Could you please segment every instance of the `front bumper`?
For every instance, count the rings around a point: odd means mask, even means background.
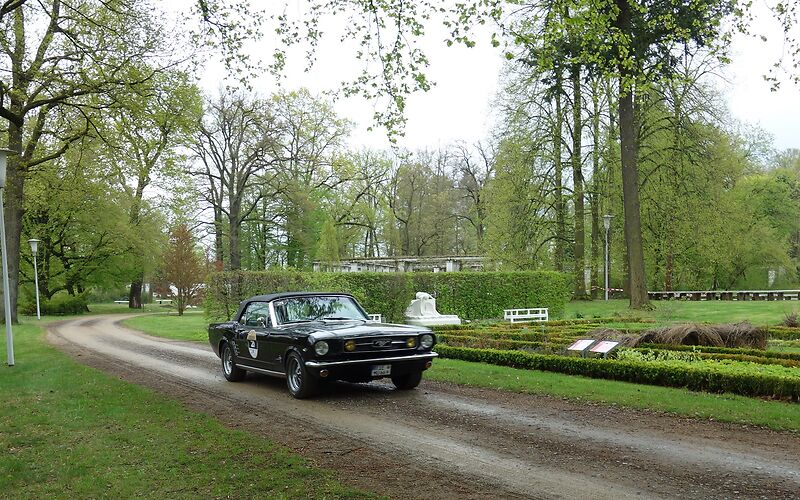
[[[429,353],[413,355],[380,358],[358,359],[354,360],[334,361],[327,362],[310,360],[305,362],[305,366],[309,368],[318,369],[333,367],[340,367],[356,365],[368,365],[381,364],[400,363],[431,360],[439,356],[437,352],[429,352]]]

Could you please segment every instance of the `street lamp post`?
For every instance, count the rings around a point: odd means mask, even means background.
[[[38,286],[38,273],[37,258],[38,244],[40,240],[36,239],[29,239],[28,241],[30,245],[33,256],[34,262],[35,289],[36,291],[36,303],[37,319],[41,320],[40,307],[40,298]]]
[[[608,242],[609,232],[613,215],[607,215],[609,214],[603,216],[604,221],[605,235],[605,261],[604,272],[605,276],[604,291],[604,300],[608,302],[609,286],[609,244]]]
[[[7,155],[16,153],[12,150],[0,149],[0,249],[2,255],[3,288],[7,351],[7,362],[8,366],[14,366],[13,335],[11,325],[11,314],[10,291],[8,272],[8,262],[5,229],[4,212],[4,194],[6,181]]]

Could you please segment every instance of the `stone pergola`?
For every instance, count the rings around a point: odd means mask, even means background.
[[[448,272],[467,270],[479,271],[484,269],[485,258],[480,256],[433,256],[429,257],[398,257],[376,258],[361,258],[344,260],[339,262],[314,261],[313,270],[317,272],[407,272],[421,271]]]

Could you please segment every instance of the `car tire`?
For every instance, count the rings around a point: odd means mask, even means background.
[[[410,390],[416,388],[420,384],[422,377],[422,371],[416,371],[407,374],[391,376],[392,382],[398,390]]]
[[[302,399],[310,397],[318,392],[320,383],[306,368],[301,356],[295,352],[291,352],[286,359],[286,377],[288,390],[292,396],[298,399]]]
[[[246,374],[246,371],[236,366],[234,353],[228,342],[224,342],[221,350],[222,372],[227,381],[236,382],[243,380]]]

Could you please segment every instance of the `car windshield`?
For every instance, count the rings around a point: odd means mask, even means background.
[[[323,320],[361,320],[365,321],[368,319],[354,299],[344,296],[302,296],[276,300],[274,306],[277,322],[281,324]]]

